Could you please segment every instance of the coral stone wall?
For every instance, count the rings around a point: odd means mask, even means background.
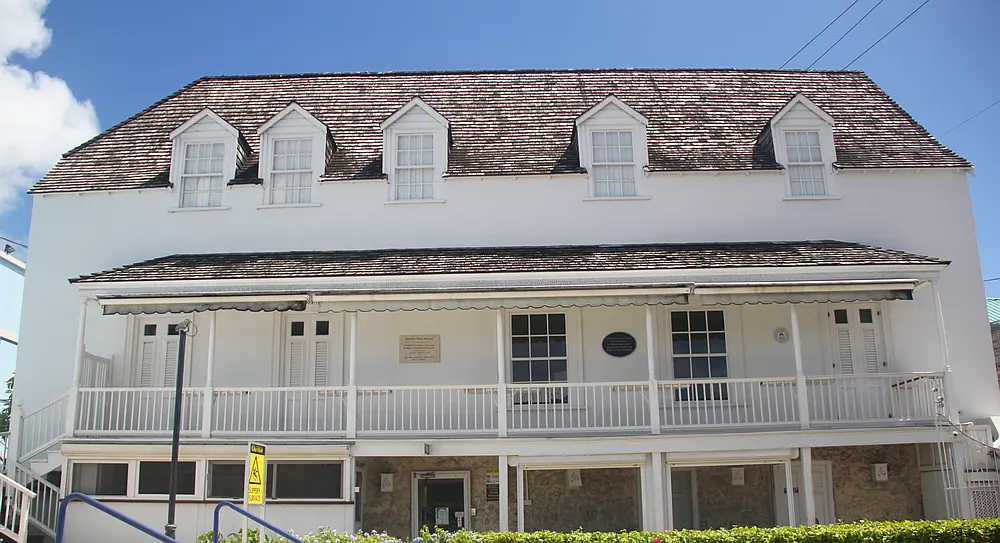
[[[639,469],[635,468],[579,469],[582,486],[571,488],[568,483],[566,470],[525,471],[527,496],[531,503],[525,506],[525,527],[527,531],[546,530],[566,532],[582,528],[586,531],[642,530]]]
[[[892,445],[883,446],[814,448],[813,461],[826,460],[832,461],[833,490],[836,518],[841,521],[852,522],[866,519],[875,521],[896,520],[917,520],[923,518],[921,482],[915,445]],[[889,482],[875,483],[871,466],[875,463],[888,463]]]
[[[774,482],[771,465],[753,465],[744,467],[745,486],[732,486],[731,467],[713,467],[699,468],[695,470],[695,481],[698,506],[699,528],[726,528],[734,526],[747,526],[770,527],[775,525],[773,490]]]

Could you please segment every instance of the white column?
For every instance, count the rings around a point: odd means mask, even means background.
[[[652,453],[653,497],[653,530],[660,531],[673,529],[672,492],[672,483],[670,469],[664,462],[663,454],[659,452]]]
[[[502,532],[509,531],[509,482],[508,459],[508,455],[499,455],[499,506],[500,510],[499,517],[499,525],[498,530]]]
[[[211,437],[211,431],[214,396],[213,390],[214,382],[214,371],[216,338],[217,312],[212,310],[209,314],[208,349],[206,360],[206,372],[205,387],[203,393],[203,408],[202,431],[202,437],[207,438]]]
[[[942,393],[945,403],[945,414],[950,421],[957,424],[960,420],[957,409],[952,407],[953,403],[949,401],[949,397],[954,392],[952,372],[942,304],[940,294],[936,280],[931,281],[932,294],[934,299],[935,315],[937,323],[937,330],[940,355],[944,374],[943,377],[943,389]]]
[[[811,447],[802,447],[800,453],[802,470],[802,487],[801,491],[804,495],[806,525],[811,526],[815,524],[816,518],[816,508],[814,490],[814,485],[812,467]]]
[[[20,459],[22,423],[25,413],[23,407],[23,400],[15,397],[11,410],[11,414],[9,422],[9,434],[7,444],[6,476],[15,478],[15,468]]]
[[[796,303],[789,304],[791,321],[791,333],[793,342],[794,356],[796,371],[796,391],[798,411],[801,428],[807,430],[810,426],[810,421],[808,403],[808,393],[804,369],[799,322]]]
[[[783,462],[785,481],[788,516],[788,526],[797,526],[795,506],[794,487],[794,481],[791,466],[791,461],[787,459]]]
[[[73,374],[67,404],[65,424],[65,435],[72,436],[75,429],[80,380],[85,353],[85,342],[87,311],[89,299],[84,298],[81,304],[79,318],[77,339],[76,338]]]
[[[507,411],[506,359],[505,351],[506,337],[504,331],[504,313],[502,309],[496,310],[496,344],[497,366],[498,385],[497,400],[497,415],[498,433],[499,437],[506,437],[508,428]]]
[[[524,498],[525,484],[525,479],[523,467],[519,461],[516,470],[516,492],[517,514],[517,531],[523,533],[525,530]]]
[[[349,338],[348,361],[347,424],[347,436],[353,439],[357,434],[357,410],[358,396],[356,376],[357,372],[357,344],[358,322],[358,313],[355,311],[348,313],[348,328]]]
[[[649,385],[649,402],[651,434],[660,434],[660,420],[659,393],[657,379],[657,359],[655,335],[655,330],[652,306],[646,304],[645,309],[646,341]]]

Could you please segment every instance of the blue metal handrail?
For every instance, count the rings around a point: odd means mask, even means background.
[[[269,529],[273,532],[287,539],[293,543],[303,543],[302,540],[288,533],[260,518],[250,513],[244,509],[228,501],[223,501],[216,506],[214,511],[213,532],[213,543],[218,543],[219,539],[219,522],[221,509],[224,507],[230,508],[249,519]]]
[[[65,524],[68,504],[74,501],[79,501],[84,503],[164,543],[178,543],[178,541],[163,534],[109,507],[85,494],[79,493],[72,493],[67,495],[60,506],[57,520],[56,539],[56,543],[62,543],[65,530]]]

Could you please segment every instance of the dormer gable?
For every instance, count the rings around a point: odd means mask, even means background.
[[[383,134],[383,173],[387,176],[389,187],[388,200],[392,202],[443,202],[441,181],[447,169],[449,146],[449,120],[419,97],[414,97],[379,124]]]
[[[648,119],[616,96],[609,95],[575,119],[579,148],[580,166],[587,171],[589,181],[588,198],[600,199],[644,198],[644,173],[648,169],[647,132]]]
[[[767,126],[770,137],[768,142],[767,134],[763,133],[757,142],[765,147],[770,143],[775,161],[786,170],[786,196],[790,198],[827,198],[835,196],[834,176],[835,172],[836,152],[833,137],[834,118],[802,93],[797,93],[771,118]]]
[[[335,144],[328,126],[299,104],[292,102],[259,127],[257,132],[260,136],[260,161],[259,170],[264,187],[264,206],[313,205],[313,193],[321,176],[325,173],[326,166],[335,150]]]
[[[222,208],[223,188],[241,166],[251,151],[249,144],[241,132],[209,108],[205,108],[169,133],[172,144],[170,183],[178,192],[178,208]]]

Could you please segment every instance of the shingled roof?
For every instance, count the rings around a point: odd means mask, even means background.
[[[861,71],[798,71],[699,69],[595,69],[589,70],[350,73],[203,77],[69,152],[30,191],[36,193],[168,187],[171,145],[168,134],[206,106],[242,132],[254,150],[259,151],[258,128],[294,100],[326,125],[337,145],[324,174],[330,181],[382,177],[382,136],[378,125],[414,97],[419,97],[450,121],[451,139],[447,176],[475,176],[551,174],[580,172],[573,120],[611,94],[648,118],[649,169],[655,171],[780,169],[769,147],[755,144],[758,136],[775,114],[797,93],[802,93],[833,117],[838,166],[842,168],[950,167],[967,168],[971,164],[938,142]],[[256,151],[240,173],[249,179],[257,176]]]
[[[272,278],[276,279],[496,273],[661,270],[826,266],[899,265],[947,265],[944,260],[850,242],[826,240],[814,241],[662,244],[547,246],[406,249],[240,253],[179,254],[146,261],[70,280],[75,283]]]

